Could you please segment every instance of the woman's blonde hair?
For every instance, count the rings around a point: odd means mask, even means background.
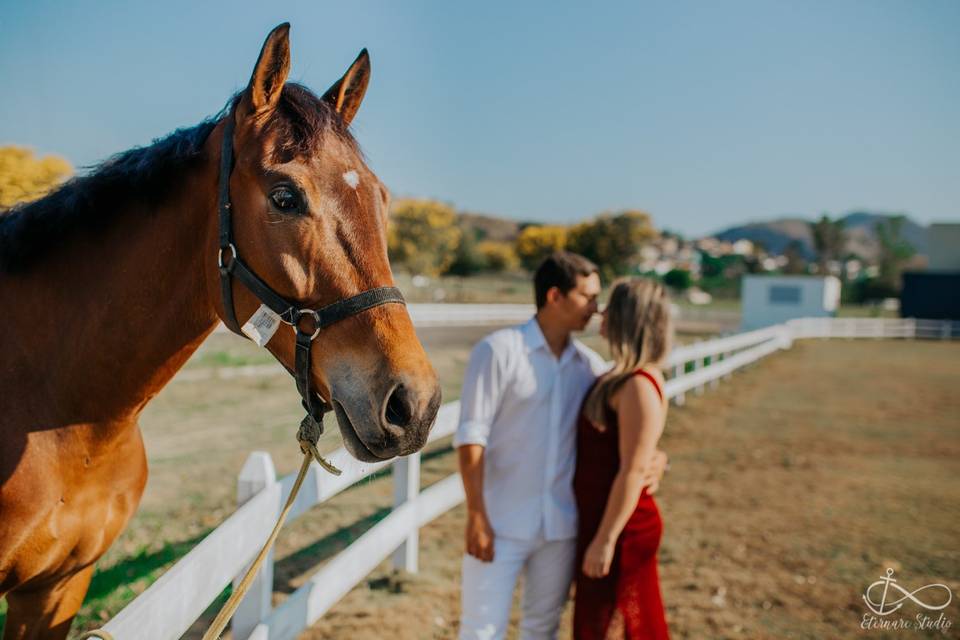
[[[625,277],[614,281],[607,307],[607,339],[614,362],[613,368],[602,376],[592,390],[585,403],[584,413],[591,422],[601,428],[605,426],[610,400],[617,390],[639,369],[647,365],[662,366],[671,348],[673,329],[670,300],[663,285],[649,278],[635,277]]]

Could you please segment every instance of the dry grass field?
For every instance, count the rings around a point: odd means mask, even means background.
[[[860,595],[891,566],[908,589],[939,581],[960,593],[960,484],[960,395],[960,344],[858,341],[804,341],[755,365],[702,397],[690,396],[685,408],[672,408],[663,442],[673,461],[659,498],[666,527],[660,557],[662,586],[672,635],[678,638],[880,638],[959,637],[960,607],[955,600],[944,612],[954,625],[944,631],[863,631],[859,626],[866,610]],[[394,574],[386,563],[302,638],[454,638],[458,606],[458,569],[464,513],[458,508],[421,532],[421,574],[412,577]],[[909,603],[903,616],[912,619],[921,610]],[[569,637],[569,606],[561,636]]]
[[[701,397],[689,393],[686,407],[672,408],[662,446],[671,454],[672,466],[658,497],[666,526],[659,564],[670,629],[676,638],[738,638],[959,637],[960,607],[955,600],[944,612],[954,625],[944,633],[860,631],[859,624],[866,610],[860,595],[889,565],[906,587],[942,581],[960,595],[960,484],[960,344],[905,341],[803,341],[743,371]],[[292,382],[283,374],[220,380],[212,377],[238,366],[268,364],[271,357],[228,335],[215,335],[204,345],[182,374],[146,410],[142,422],[152,474],[135,520],[102,561],[74,632],[98,626],[150,583],[234,508],[235,477],[250,450],[269,450],[281,475],[294,471],[300,457],[293,438],[300,415]],[[421,572],[415,576],[396,574],[384,563],[301,638],[455,638],[463,512],[456,508],[421,531]],[[275,599],[280,602],[318,566],[387,513],[393,496],[390,478],[381,476],[365,481],[288,526],[278,542]],[[489,329],[426,331],[422,337],[443,379],[445,400],[455,399],[471,343]],[[455,471],[454,457],[442,442],[426,454],[422,473],[425,486]],[[325,451],[340,446],[334,428],[320,444]],[[186,637],[199,639],[208,617]],[[569,637],[569,609],[561,637]],[[906,616],[912,618],[918,609],[908,604]]]

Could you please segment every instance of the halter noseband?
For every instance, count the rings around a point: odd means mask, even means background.
[[[300,429],[311,427],[322,434],[322,416],[331,407],[311,389],[310,371],[312,342],[323,329],[339,321],[375,307],[390,303],[406,304],[402,294],[396,287],[378,287],[316,309],[302,307],[278,294],[249,268],[239,256],[233,240],[232,217],[229,182],[233,167],[233,136],[235,125],[235,109],[231,109],[225,123],[223,135],[219,173],[219,248],[217,256],[226,326],[233,332],[242,335],[234,306],[232,277],[236,277],[264,305],[278,315],[281,321],[294,328],[296,336],[295,363],[294,377],[306,414]],[[311,326],[305,330],[304,319],[309,317]]]

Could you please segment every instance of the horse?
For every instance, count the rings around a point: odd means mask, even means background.
[[[287,79],[290,67],[289,23],[274,28],[265,41],[248,84],[217,115],[145,146],[118,154],[87,175],[72,179],[50,195],[0,214],[0,458],[0,593],[9,603],[4,639],[64,639],[87,591],[95,563],[124,528],[138,506],[149,471],[137,417],[222,319],[228,326],[259,314],[270,296],[230,276],[231,259],[256,274],[275,299],[291,300],[303,309],[264,338],[266,348],[296,379],[305,401],[332,406],[346,448],[361,461],[380,461],[421,449],[441,403],[438,380],[395,288],[387,252],[389,192],[366,164],[349,129],[371,78],[366,49],[322,97]],[[366,296],[364,302],[320,329],[324,308]],[[314,347],[301,363],[300,339],[307,335]],[[223,210],[229,211],[228,242],[223,243]]]

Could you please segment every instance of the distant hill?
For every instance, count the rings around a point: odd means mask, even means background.
[[[877,223],[890,216],[863,212],[857,212],[849,214],[843,218],[848,235],[847,249],[865,257],[875,257],[879,251],[879,243],[874,229]],[[927,236],[927,227],[919,224],[907,217],[901,229],[901,235],[915,250],[919,254],[926,254],[928,249]]]
[[[740,239],[746,239],[760,243],[769,251],[775,254],[782,254],[789,243],[796,239],[801,243],[802,251],[806,259],[811,260],[816,257],[812,234],[809,224],[812,220],[797,216],[782,218],[765,222],[754,222],[728,228],[711,235],[722,241],[734,242]],[[868,260],[875,259],[879,253],[879,243],[875,230],[876,223],[891,217],[890,215],[865,212],[852,212],[842,217],[847,233],[847,251],[858,255]],[[907,217],[901,229],[902,237],[913,246],[917,253],[925,254],[927,250],[927,228]]]
[[[478,240],[486,240],[506,242],[513,242],[519,234],[521,224],[517,221],[484,214],[470,213],[459,213],[460,225],[478,231]]]
[[[772,254],[782,254],[791,241],[798,240],[801,246],[801,252],[808,261],[816,258],[812,234],[809,224],[815,220],[798,215],[791,215],[767,221],[758,221],[731,227],[710,235],[722,241],[734,242],[743,238],[761,244]],[[842,217],[847,233],[847,251],[863,257],[869,261],[877,258],[879,253],[879,243],[875,230],[876,224],[892,216],[888,214],[865,212],[851,212]],[[476,230],[478,239],[511,242],[515,241],[525,223],[519,221],[486,214],[465,212],[458,214],[460,222],[465,228]],[[927,254],[927,228],[907,217],[901,231],[903,238],[912,245],[918,254]]]
[[[795,240],[799,240],[805,258],[811,259],[815,256],[812,234],[807,220],[797,217],[786,217],[775,220],[764,222],[753,222],[729,228],[711,235],[719,240],[727,242],[735,242],[742,239],[761,244],[768,252],[775,254],[783,254],[788,245]]]

